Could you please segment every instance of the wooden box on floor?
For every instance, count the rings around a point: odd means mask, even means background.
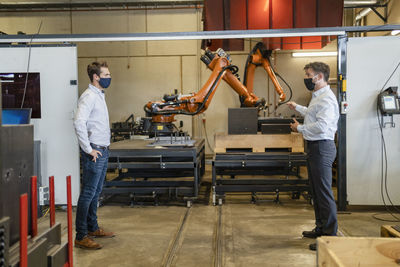
[[[291,152],[304,152],[304,141],[302,136],[300,133],[282,134],[270,134],[238,135],[230,135],[222,133],[215,133],[215,153],[223,153],[227,152],[227,149],[250,149],[254,152],[264,152],[270,149],[283,149],[287,148]]]
[[[317,239],[317,262],[318,266],[329,267],[333,266],[337,267],[358,266],[400,266],[395,262],[400,260],[400,239],[390,238],[353,237],[336,237],[324,236]]]

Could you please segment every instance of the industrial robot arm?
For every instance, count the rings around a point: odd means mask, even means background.
[[[265,99],[260,99],[252,92],[247,89],[246,86],[241,83],[237,74],[231,72],[227,72],[223,77],[223,78],[239,96],[242,101],[241,102],[247,107],[256,107],[263,108],[265,104]],[[223,49],[218,49],[214,55],[210,50],[206,49],[205,54],[200,59],[212,70],[214,70],[215,66],[213,63],[214,59],[220,57],[226,57],[231,61],[229,56]]]
[[[274,86],[276,91],[279,96],[279,102],[280,104],[284,103],[285,99],[286,99],[286,95],[283,91],[282,87],[279,83],[277,76],[280,74],[276,74],[272,67],[269,59],[271,55],[271,50],[266,50],[265,46],[261,41],[254,46],[252,50],[249,54],[246,63],[244,75],[244,81],[243,83],[247,88],[250,93],[253,93],[253,89],[254,75],[255,70],[258,66],[262,66],[266,71]],[[289,85],[281,78],[289,88],[291,90]],[[290,96],[288,101],[290,100],[291,96]]]
[[[253,94],[248,92],[247,88],[240,82],[237,76],[235,76],[238,70],[237,66],[231,64],[230,56],[221,49],[218,49],[216,55],[207,50],[201,59],[212,71],[212,72],[208,80],[198,92],[187,95],[165,95],[163,101],[155,102],[149,102],[145,105],[144,109],[148,116],[152,116],[152,121],[158,123],[166,123],[174,121],[174,116],[179,114],[188,115],[196,115],[205,111],[208,107],[212,99],[221,80],[224,79],[240,96],[244,101],[245,105],[251,107],[263,107],[265,101],[260,99]]]

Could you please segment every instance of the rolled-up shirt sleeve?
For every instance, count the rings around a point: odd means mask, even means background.
[[[335,113],[334,110],[334,106],[332,105],[327,101],[322,101],[318,106],[318,111],[316,115],[316,121],[305,125],[298,125],[297,130],[299,132],[303,134],[303,135],[312,136],[317,135],[323,133],[327,129],[329,122],[335,119],[334,117]]]
[[[307,107],[297,104],[295,108],[295,110],[299,112],[302,116],[306,116],[305,115],[307,111]]]
[[[87,124],[89,116],[94,106],[95,102],[94,95],[88,94],[82,97],[81,97],[78,104],[78,108],[75,116],[74,123],[75,131],[78,138],[79,145],[84,152],[88,154],[92,152],[92,147],[91,149],[88,133]]]

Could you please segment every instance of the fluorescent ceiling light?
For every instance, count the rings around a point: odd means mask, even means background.
[[[393,30],[392,32],[391,30],[391,35],[395,36],[396,35],[400,34],[400,30]]]
[[[292,56],[295,57],[324,57],[333,56],[337,56],[338,53],[335,51],[331,52],[296,52],[292,53]]]

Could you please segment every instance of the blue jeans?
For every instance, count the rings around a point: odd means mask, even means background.
[[[106,174],[109,155],[109,149],[95,149],[102,153],[102,156],[98,155],[96,162],[92,161],[93,157],[81,150],[83,174],[82,179],[82,186],[77,206],[76,219],[76,239],[81,240],[90,232],[95,232],[98,228],[97,217],[96,212],[97,214],[98,199],[101,192]]]

